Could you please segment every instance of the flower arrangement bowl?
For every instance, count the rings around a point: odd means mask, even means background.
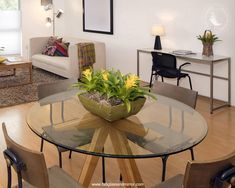
[[[131,109],[128,111],[125,104],[123,103],[116,105],[110,105],[106,103],[104,103],[98,102],[85,96],[86,95],[78,95],[79,99],[84,108],[93,114],[94,114],[110,122],[112,122],[120,119],[129,117],[129,116],[137,114],[141,109],[145,103],[146,99],[145,97],[141,97],[135,100],[130,102]]]
[[[110,70],[93,71],[93,69],[87,69],[83,71],[81,81],[72,86],[77,87],[81,90],[78,94],[80,101],[85,108],[92,113],[103,118],[104,119],[111,122],[136,114],[140,111],[144,104],[146,100],[145,96],[149,96],[153,98],[157,98],[149,92],[149,88],[140,87],[140,82],[139,77],[133,74],[129,74],[123,75],[120,71]]]

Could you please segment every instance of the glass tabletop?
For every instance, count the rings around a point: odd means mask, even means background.
[[[56,145],[72,151],[98,156],[118,158],[141,158],[158,157],[172,154],[184,151],[200,143],[206,136],[208,128],[205,120],[198,112],[186,105],[175,100],[163,96],[157,95],[157,100],[147,99],[145,105],[138,114],[113,122],[109,122],[87,111],[82,105],[76,95],[77,90],[71,90],[46,97],[33,105],[27,116],[27,123],[32,131],[42,138]]]

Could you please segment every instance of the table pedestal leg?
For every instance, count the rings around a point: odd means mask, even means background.
[[[134,159],[117,159],[121,174],[124,182],[127,183],[127,186],[125,187],[144,187],[144,185],[139,171],[136,163]],[[113,130],[110,131],[110,136],[113,147],[115,152],[120,154],[122,153],[126,155],[129,154],[130,154],[131,156],[132,152],[125,134]],[[128,186],[128,182],[129,183],[132,183],[137,184],[135,183],[140,183],[141,185],[132,186]]]
[[[99,157],[88,155],[84,163],[81,174],[78,181],[86,187],[88,187],[90,183],[95,170],[99,160]],[[103,147],[108,135],[108,132],[107,127],[101,127],[103,128],[96,129],[90,146],[90,150],[93,151],[101,153],[103,149]]]
[[[104,147],[104,145],[108,136],[109,134],[110,136],[111,142],[113,146],[115,153],[127,155],[132,155],[132,152],[125,134],[119,131],[114,129],[110,129],[108,125],[103,127],[96,130],[93,137],[92,141],[90,145],[90,151],[98,152],[101,153]],[[139,171],[136,163],[134,159],[117,159],[120,170],[121,173],[123,177],[123,180],[126,184],[127,182],[126,187],[144,187],[144,185]],[[84,163],[81,174],[78,181],[86,187],[88,187],[90,183],[97,165],[99,160],[99,157],[88,155]],[[141,183],[139,184],[137,186],[137,183]]]

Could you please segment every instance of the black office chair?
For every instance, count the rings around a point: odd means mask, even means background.
[[[164,81],[164,77],[169,78],[177,78],[177,86],[179,86],[179,80],[182,78],[188,77],[189,81],[190,87],[192,90],[192,85],[190,76],[188,74],[184,73],[181,72],[182,67],[189,64],[188,62],[183,64],[178,68],[177,69],[177,64],[176,57],[173,55],[164,53],[156,52],[152,52],[152,60],[153,62],[151,75],[150,82],[150,87],[152,86],[153,76],[157,76],[155,77],[161,76],[162,80],[163,83]]]

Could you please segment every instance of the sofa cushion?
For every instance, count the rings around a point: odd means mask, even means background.
[[[68,70],[70,65],[69,60],[69,58],[67,57],[51,56],[49,56],[41,54],[35,54],[37,55],[33,55],[32,58],[33,61],[37,61],[41,63],[46,64],[57,67],[58,68],[65,69],[63,70]]]

